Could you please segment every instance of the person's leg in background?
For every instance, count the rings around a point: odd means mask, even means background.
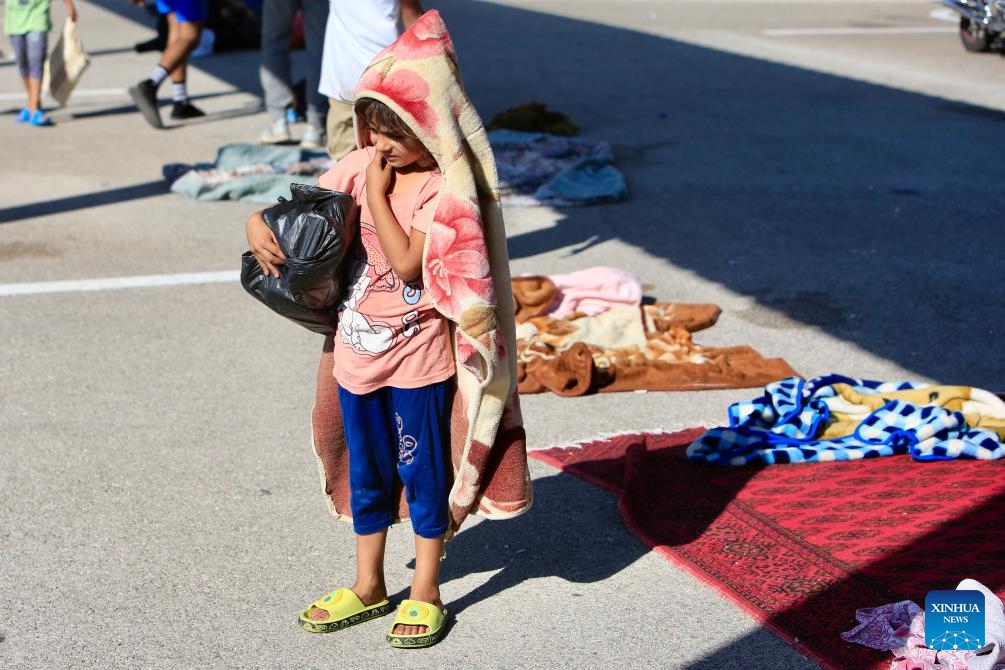
[[[259,142],[267,144],[287,142],[291,139],[288,123],[286,119],[286,109],[293,101],[291,56],[290,51],[290,41],[293,33],[294,19],[298,4],[296,0],[265,0],[262,9],[262,32],[261,39],[262,59],[259,72],[266,110],[269,116],[269,125],[259,137]]]
[[[319,92],[322,58],[329,7],[329,0],[303,0],[302,4],[306,57],[306,107],[307,127],[300,143],[301,148],[316,150],[325,148],[324,138],[329,107],[327,97]]]
[[[353,120],[353,109],[351,104],[337,99],[329,98],[329,107],[326,126],[327,132],[327,151],[332,158],[338,160],[356,148],[356,141]]]
[[[181,20],[178,12],[168,13],[168,40],[165,51],[165,56],[170,55],[171,60],[178,63],[168,72],[172,83],[172,94],[173,108],[171,114],[171,119],[184,119],[205,116],[204,112],[190,103],[187,91],[187,64],[190,53],[200,44],[203,21]]]
[[[29,75],[26,81],[26,85],[28,92],[28,102],[31,115],[28,121],[32,126],[50,126],[54,124],[41,107],[41,86],[44,70],[44,66],[47,55],[47,32],[35,31],[26,34]]]
[[[170,76],[172,83],[172,99],[175,103],[171,114],[171,118],[180,119],[202,116],[203,112],[189,103],[186,84],[187,62],[190,53],[198,46],[203,23],[207,16],[206,0],[157,0],[157,9],[168,16],[168,40],[160,61],[148,77],[129,89],[131,97],[148,122],[155,128],[164,128],[157,102],[157,91],[162,82]]]
[[[30,123],[35,114],[41,107],[42,83],[42,64],[45,60],[45,33],[41,33],[43,54],[40,60],[31,54],[33,48],[37,48],[37,40],[32,40],[32,33],[28,32],[20,35],[10,35],[10,46],[14,51],[14,58],[17,62],[17,69],[24,87],[24,91],[28,97],[26,105],[21,108],[15,121],[20,124]]]
[[[34,126],[44,127],[54,125],[41,106],[41,88],[45,62],[47,55],[47,33],[42,31],[32,31],[21,35],[12,35],[11,39],[21,76],[27,95],[27,106],[20,111],[17,118],[17,122],[24,122]]]

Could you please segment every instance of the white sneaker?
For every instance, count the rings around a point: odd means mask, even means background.
[[[302,149],[315,150],[325,149],[325,142],[324,133],[314,126],[308,125],[301,139],[300,146]]]
[[[271,121],[266,130],[262,132],[257,141],[262,144],[273,144],[289,142],[291,138],[288,124],[285,118],[280,117]]]

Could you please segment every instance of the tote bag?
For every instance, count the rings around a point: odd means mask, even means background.
[[[65,105],[72,92],[90,61],[89,57],[84,50],[77,32],[76,23],[67,18],[64,24],[62,33],[47,61],[42,90],[48,90],[50,94],[61,106]]]

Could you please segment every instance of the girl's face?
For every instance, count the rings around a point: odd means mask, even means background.
[[[370,140],[376,151],[380,153],[388,165],[396,169],[401,169],[413,166],[427,153],[420,143],[410,138],[396,137],[379,129],[369,128]]]

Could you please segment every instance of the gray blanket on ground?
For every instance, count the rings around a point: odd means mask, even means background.
[[[613,154],[606,143],[546,134],[499,130],[488,134],[496,160],[504,204],[511,206],[572,206],[619,202],[629,197],[624,178],[614,165]],[[172,164],[163,166],[164,175],[171,183],[171,190],[196,200],[216,200],[229,199],[268,204],[289,193],[291,183],[313,184],[334,163],[326,155],[305,152],[295,146],[263,146],[255,144],[234,144],[221,147],[214,164]]]
[[[269,204],[276,202],[280,196],[289,196],[291,183],[315,184],[320,175],[329,168],[332,162],[326,155],[306,152],[295,146],[263,146],[255,144],[234,144],[221,147],[214,163],[189,165],[171,164],[163,167],[164,176],[171,182],[171,191],[202,201],[230,199],[256,203]]]

